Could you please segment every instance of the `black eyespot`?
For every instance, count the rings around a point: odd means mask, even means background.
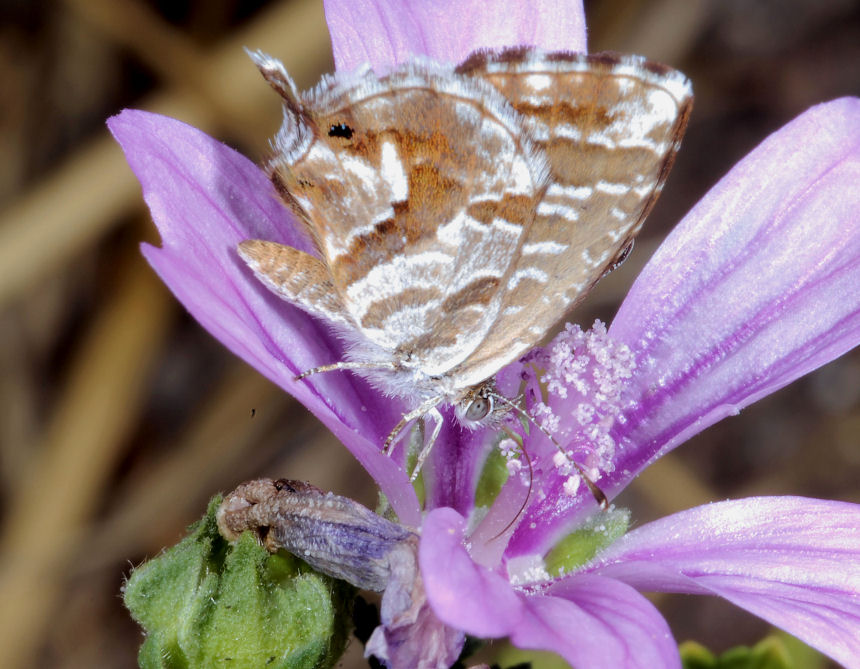
[[[353,136],[354,132],[352,128],[344,123],[341,123],[330,126],[328,134],[331,137],[340,137],[345,139],[349,139]]]
[[[486,417],[490,412],[492,408],[492,404],[490,398],[481,397],[477,397],[470,403],[465,412],[464,417],[470,421],[479,421]]]

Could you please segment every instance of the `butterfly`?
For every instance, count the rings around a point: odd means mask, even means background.
[[[622,260],[661,191],[684,132],[693,101],[690,83],[681,73],[640,57],[604,53],[588,55],[520,47],[476,52],[456,66],[415,59],[379,77],[369,68],[324,77],[314,89],[300,93],[280,62],[260,52],[250,54],[267,81],[283,97],[284,121],[273,143],[275,154],[265,167],[280,197],[305,225],[319,253],[315,256],[269,240],[245,240],[237,251],[259,280],[282,298],[334,326],[347,340],[346,360],[307,371],[355,370],[389,395],[405,398],[412,406],[384,442],[386,451],[409,422],[427,414],[437,422],[418,466],[441,429],[440,405],[453,404],[458,421],[469,427],[488,424],[508,412],[510,403],[495,391],[494,374],[540,342],[552,326],[583,298],[597,281]]]

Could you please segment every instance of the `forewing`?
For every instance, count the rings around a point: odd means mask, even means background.
[[[628,247],[658,197],[675,157],[693,101],[690,82],[678,72],[636,56],[563,54],[546,54],[529,48],[476,54],[458,69],[492,83],[519,111],[533,140],[547,155],[551,177],[513,272],[505,286],[499,315],[482,344],[457,370],[464,384],[483,380],[539,342],[559,319],[582,298]]]
[[[418,63],[406,65],[380,81],[369,73],[328,79],[301,100],[293,115],[295,127],[283,128],[277,142],[283,149],[269,166],[273,181],[309,224],[342,303],[363,335],[379,346],[418,366],[427,375],[443,374],[470,354],[482,341],[501,307],[502,293],[547,181],[545,160],[523,131],[520,118],[489,83],[438,66]]]
[[[328,271],[323,262],[308,254],[290,247],[272,242],[257,240],[248,240],[239,244],[238,250],[239,254],[261,282],[278,295],[315,316],[336,324],[353,327],[351,320],[332,285]]]

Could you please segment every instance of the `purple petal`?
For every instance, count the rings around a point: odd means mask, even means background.
[[[619,476],[603,490],[614,493],[649,462],[701,430],[855,347],[860,339],[860,100],[847,98],[814,107],[767,139],[719,182],[673,231],[640,275],[611,326],[611,335],[631,346],[640,360],[651,363],[634,378],[639,393],[623,427],[616,426],[616,437],[627,444],[617,463]]]
[[[403,522],[415,523],[419,520],[417,500],[403,472],[380,451],[380,444],[398,417],[391,404],[362,380],[349,373],[320,374],[309,381],[295,382],[292,378],[301,371],[342,358],[342,345],[327,327],[270,293],[256,281],[235,253],[237,244],[244,239],[259,238],[289,244],[307,251],[312,248],[293,217],[277,199],[265,174],[247,159],[199,131],[173,119],[144,112],[128,110],[108,121],[109,128],[121,145],[138,179],[164,243],[161,250],[144,244],[143,252],[160,276],[195,318],[228,348],[301,401],[342,440],[385,491]]]
[[[664,619],[651,603],[631,587],[612,579],[597,576],[577,575],[552,588],[549,596],[526,597],[526,613],[511,633],[511,642],[520,648],[550,650],[559,654],[573,666],[612,669],[619,667],[634,669],[676,668],[681,666],[676,643]]]
[[[469,538],[471,556],[478,563],[491,567],[501,563],[509,544],[510,538],[517,529],[524,516],[523,511],[532,493],[528,483],[517,474],[509,477],[483,518],[471,532]]]
[[[423,526],[419,557],[427,597],[436,615],[448,625],[479,637],[509,637],[519,648],[550,650],[558,653],[575,666],[602,667],[680,667],[675,642],[664,620],[650,603],[629,586],[614,580],[592,575],[576,575],[554,586],[548,596],[526,596],[515,592],[507,581],[498,574],[474,563],[463,544],[464,519],[452,509],[436,509],[429,513]]]
[[[325,0],[326,17],[331,36],[337,70],[352,70],[368,61],[380,74],[415,55],[422,55],[441,62],[460,62],[476,49],[524,45],[534,45],[549,50],[586,51],[585,19],[581,0],[536,0],[532,2],[501,2],[497,0],[433,0],[424,2],[396,0]]]
[[[465,637],[462,631],[449,627],[436,617],[428,603],[418,569],[418,538],[413,536],[394,547],[388,554],[389,581],[382,596],[380,611],[380,624],[374,631],[365,646],[365,657],[375,655],[390,669],[420,667],[431,669],[447,669],[453,665],[463,649]]]
[[[473,431],[460,427],[453,415],[453,409],[443,409],[445,423],[423,472],[427,494],[426,501],[426,508],[451,507],[466,516],[474,506],[476,480],[480,473],[479,466],[490,448],[489,439],[493,436],[491,430],[477,430]]]
[[[454,509],[442,508],[431,511],[425,518],[419,551],[419,562],[428,600],[434,612],[444,623],[474,636],[487,638],[508,636],[519,622],[523,612],[523,604],[506,579],[498,574],[476,564],[469,555],[463,543],[465,520]]]
[[[649,463],[703,429],[853,348],[860,338],[860,99],[846,98],[812,108],[767,139],[727,174],[676,227],[642,272],[621,307],[609,333],[632,348],[640,365],[631,382],[631,408],[611,432],[618,446],[614,473],[599,480],[600,488],[612,498]],[[542,553],[570,525],[595,508],[589,496],[565,497],[559,482],[547,496],[530,507],[509,548],[509,554]]]
[[[719,595],[778,626],[847,666],[860,666],[860,516],[860,505],[795,497],[771,497],[715,503],[675,514],[633,530],[605,552],[589,571],[624,581],[637,589]]]

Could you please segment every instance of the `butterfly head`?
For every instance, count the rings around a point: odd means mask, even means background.
[[[460,396],[454,404],[456,417],[459,423],[465,427],[472,429],[498,425],[511,411],[509,404],[499,401],[499,395],[492,378],[479,384],[467,388]]]

